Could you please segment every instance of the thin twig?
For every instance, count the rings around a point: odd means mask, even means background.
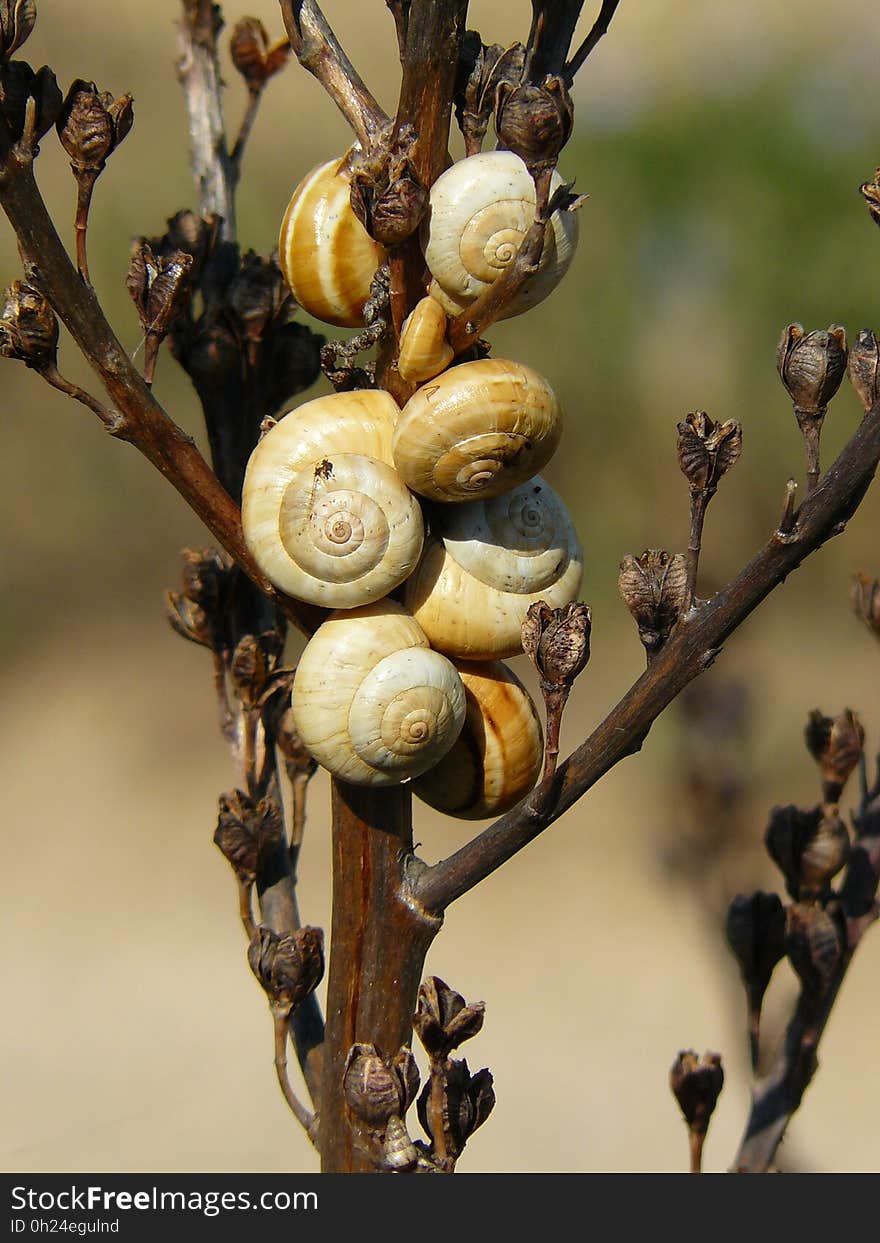
[[[302,1126],[313,1145],[317,1146],[317,1117],[300,1102],[290,1083],[287,1071],[287,1045],[289,1026],[289,1015],[287,1011],[273,1011],[274,1037],[274,1063],[278,1080],[283,1096],[291,1111]]]
[[[654,720],[698,674],[713,663],[726,639],[778,584],[830,537],[841,532],[859,504],[880,462],[880,408],[878,404],[865,416],[860,427],[810,497],[801,506],[792,532],[784,539],[774,535],[737,577],[698,611],[683,619],[646,671],[588,739],[558,767],[555,799],[550,805],[542,803],[540,789],[458,851],[413,878],[413,894],[428,910],[438,914],[512,857],[568,809],[625,756],[638,752]]]
[[[51,386],[77,401],[97,415],[112,434],[116,432],[120,416],[114,411],[109,409],[85,390],[64,378],[53,363],[34,370]]]
[[[257,933],[257,927],[253,917],[252,898],[253,882],[244,879],[237,873],[237,878],[239,902],[239,914],[249,943]]]
[[[233,184],[237,184],[240,178],[242,162],[245,148],[258,112],[263,93],[263,88],[248,90],[248,103],[229,157],[230,171]]]
[[[565,67],[564,75],[568,83],[572,83],[575,76],[602,37],[607,33],[611,21],[619,5],[619,0],[603,0],[600,12],[590,31],[574,55]]]
[[[686,587],[683,611],[686,614],[692,606],[695,596],[704,521],[708,504],[714,495],[715,489],[703,489],[693,488],[690,493],[690,530],[686,556]]]

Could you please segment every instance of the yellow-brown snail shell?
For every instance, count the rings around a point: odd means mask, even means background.
[[[451,662],[430,647],[418,624],[396,603],[384,599],[354,610],[336,612],[313,634],[300,659],[294,679],[292,699],[294,723],[301,740],[314,759],[336,777],[355,784],[379,786],[395,785],[425,772],[449,752],[465,720],[465,695],[462,681]]]
[[[245,540],[261,571],[281,590],[298,599],[329,608],[351,608],[383,597],[412,573],[422,550],[424,530],[420,506],[391,466],[391,438],[397,407],[390,395],[382,390],[358,390],[319,397],[290,412],[263,437],[249,459],[243,488],[242,521]]]
[[[495,496],[534,476],[549,460],[558,445],[562,429],[561,407],[549,383],[527,365],[491,357],[452,367],[420,387],[402,409],[395,429],[392,449],[395,466],[408,487],[431,500],[454,503]]]
[[[462,506],[438,507],[433,516],[434,533],[426,538],[422,560],[405,585],[405,603],[435,648],[453,657],[468,660],[500,659],[521,652],[521,626],[529,605],[541,599],[554,609],[577,599],[583,574],[583,553],[574,525],[561,499],[541,478],[535,478],[499,497]]]
[[[385,261],[385,251],[365,230],[350,206],[350,180],[346,156],[323,163],[312,170],[296,188],[283,217],[279,239],[279,263],[285,279],[299,305],[310,314],[323,321],[338,326],[357,327],[362,324],[364,306],[370,294],[371,282],[377,270]]]
[[[402,378],[412,383],[421,383],[439,374],[452,362],[454,352],[446,336],[447,320],[446,314],[439,302],[429,296],[419,301],[402,325],[398,363],[398,371]]]
[[[452,748],[438,764],[413,783],[413,792],[432,807],[460,819],[478,819],[502,814],[518,803],[534,786],[540,773],[543,759],[543,736],[536,709],[527,691],[511,669],[501,661],[479,662],[456,661],[455,665],[462,679],[466,696],[466,717],[462,732]]]

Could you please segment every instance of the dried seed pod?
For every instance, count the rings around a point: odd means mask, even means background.
[[[96,174],[102,170],[111,153],[129,133],[134,119],[132,97],[126,94],[115,100],[110,92],[100,92],[95,83],[77,79],[71,86],[64,101],[56,126],[61,143],[70,158],[74,172]]]
[[[298,599],[329,607],[354,607],[383,597],[408,577],[421,555],[424,530],[420,507],[391,466],[391,439],[397,407],[390,395],[382,390],[358,390],[314,399],[285,416],[259,441],[248,463],[243,487],[242,520],[245,541],[263,572],[277,587]]]
[[[825,716],[817,709],[810,713],[805,731],[805,740],[808,749],[820,768],[823,786],[823,798],[826,803],[837,803],[847,781],[859,762],[864,741],[864,728],[851,709],[846,709],[835,718]]]
[[[349,1050],[343,1073],[343,1090],[347,1104],[356,1117],[375,1130],[383,1130],[391,1117],[404,1115],[416,1097],[419,1085],[419,1073],[409,1046],[403,1046],[393,1059],[383,1058],[374,1045],[358,1043]]]
[[[0,60],[5,60],[23,44],[29,36],[35,24],[37,12],[35,0],[0,0]]]
[[[723,423],[714,422],[703,410],[688,414],[684,422],[678,424],[678,459],[680,468],[692,489],[703,491],[716,489],[720,478],[734,466],[740,455],[742,447],[742,427],[736,420],[728,420]]]
[[[724,1075],[720,1054],[706,1053],[700,1059],[692,1049],[680,1052],[670,1071],[670,1086],[690,1131],[705,1135],[724,1082]]]
[[[786,949],[793,968],[800,979],[805,992],[819,996],[825,991],[840,963],[844,947],[842,932],[834,916],[827,910],[814,904],[795,903],[787,909]]]
[[[849,352],[847,368],[849,378],[859,397],[866,412],[880,401],[880,346],[873,331],[864,328],[859,333]]]
[[[726,933],[728,943],[740,966],[740,970],[751,1008],[758,1011],[776,965],[785,956],[785,910],[778,895],[759,891],[748,896],[739,895],[732,900],[727,914]]]
[[[214,834],[214,842],[242,880],[253,884],[263,863],[272,856],[283,838],[283,822],[280,804],[275,796],[256,800],[242,790],[235,790],[220,796],[218,824]]]
[[[413,1019],[413,1024],[422,1044],[432,1061],[442,1062],[463,1042],[477,1035],[483,1026],[485,1004],[481,1002],[466,1004],[465,999],[438,977],[427,977],[419,989],[417,1009]]]
[[[687,597],[687,570],[685,557],[681,554],[671,554],[662,550],[647,550],[638,557],[627,555],[621,563],[618,584],[620,593],[637,623],[640,638],[650,658],[666,642],[672,629],[682,615]]]
[[[503,814],[529,793],[538,778],[543,758],[543,735],[535,707],[528,693],[514,673],[501,662],[453,661],[464,686],[466,701],[466,717],[461,733],[449,752],[435,767],[413,782],[413,792],[432,807],[459,819],[477,819]]]
[[[498,359],[481,359],[449,369],[418,389],[402,409],[393,435],[393,460],[399,473],[410,489],[437,502],[456,503],[497,496],[530,478],[548,462],[557,448],[562,431],[562,411],[549,383],[526,365]]]
[[[2,311],[0,311],[0,355],[24,361],[28,367],[38,370],[53,366],[56,362],[59,333],[58,321],[48,301],[39,291],[17,279],[4,291]]]
[[[797,411],[804,415],[815,415],[823,412],[836,393],[846,371],[847,361],[847,348],[845,331],[842,327],[833,325],[826,330],[818,330],[806,333],[802,325],[793,323],[784,330],[777,351],[777,368],[781,379]]]
[[[514,260],[521,243],[535,219],[535,184],[522,160],[511,151],[494,151],[470,156],[445,170],[430,189],[430,209],[422,228],[422,244],[426,262],[437,287],[431,291],[452,315],[458,313],[489,287]],[[549,295],[568,270],[576,248],[578,227],[574,212],[556,211],[548,225],[537,274],[529,278],[505,308],[504,318],[526,311]],[[563,183],[561,175],[554,173],[550,187],[551,196]]]
[[[230,36],[230,57],[235,68],[243,78],[250,92],[255,95],[261,92],[269,78],[282,69],[292,50],[287,36],[271,44],[267,32],[261,21],[253,17],[244,17],[237,22]]]
[[[362,785],[388,786],[420,775],[442,759],[457,739],[465,719],[465,693],[459,674],[445,657],[430,648],[422,629],[400,606],[386,599],[355,610],[334,613],[311,638],[298,664],[293,687],[294,725],[304,745],[318,762],[340,779]]]
[[[485,1068],[471,1076],[466,1060],[449,1060],[443,1068],[442,1087],[442,1100],[439,1112],[432,1108],[431,1083],[427,1083],[418,1101],[418,1115],[422,1126],[436,1147],[440,1138],[436,1131],[442,1129],[442,1142],[448,1159],[457,1160],[471,1135],[485,1122],[494,1107],[495,1097],[492,1074]]]
[[[23,136],[28,100],[34,100],[34,138],[37,143],[55,123],[63,104],[63,97],[54,74],[48,66],[43,66],[36,72],[24,61],[0,62],[0,129],[5,129],[4,141],[19,142]]]
[[[787,890],[795,900],[820,897],[826,892],[830,881],[845,864],[849,855],[850,839],[842,820],[822,807],[805,810],[790,805],[773,808],[765,835],[765,842],[768,852],[785,877]]]
[[[427,538],[422,560],[405,585],[405,602],[436,649],[463,660],[492,660],[514,655],[522,650],[522,624],[530,604],[542,599],[552,608],[570,603],[579,593],[583,570],[583,553],[573,523],[561,499],[539,476],[501,496],[467,505],[444,506],[433,514],[434,535]]]
[[[860,192],[865,200],[870,214],[875,223],[880,224],[880,169],[876,169],[872,182],[866,182],[860,186]]]
[[[265,926],[260,926],[251,941],[248,951],[248,960],[252,970],[267,994],[272,1005],[283,1011],[290,1011],[302,1002],[318,985],[324,973],[323,932],[318,928],[305,926],[289,934],[279,935]]]
[[[522,627],[523,648],[538,672],[544,689],[569,687],[585,668],[590,659],[591,609],[583,602],[573,602],[558,609],[550,609],[542,600],[530,606]]]
[[[352,209],[350,201],[351,179],[348,154],[314,168],[295,190],[283,217],[279,241],[279,262],[285,279],[299,305],[316,318],[338,326],[357,327],[362,326],[364,308],[370,296],[372,280],[377,270],[385,261],[385,251],[366,231]]]
[[[880,582],[864,572],[860,572],[852,578],[851,591],[851,598],[853,609],[856,615],[876,637],[880,638]]]
[[[453,361],[454,353],[446,336],[447,316],[440,304],[432,297],[425,297],[418,302],[409,316],[405,319],[401,329],[398,371],[402,378],[412,383],[421,383],[439,374]]]
[[[524,163],[533,177],[545,169],[554,165],[559,154],[569,139],[573,128],[574,108],[568,89],[563,79],[555,75],[549,75],[539,84],[525,82],[515,85],[505,82],[500,83],[497,94],[495,128],[502,146],[516,154]]]

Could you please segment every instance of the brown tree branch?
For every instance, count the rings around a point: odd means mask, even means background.
[[[370,149],[376,140],[389,127],[390,121],[362,80],[337,40],[315,0],[280,0],[282,15],[292,48],[300,63],[322,84],[353,130],[365,151]]]
[[[233,162],[228,153],[221,101],[221,82],[216,53],[216,40],[223,23],[218,7],[210,0],[183,0],[183,14],[179,32],[180,54],[177,69],[187,108],[190,156],[193,176],[199,194],[200,214],[204,217],[214,214],[221,216],[223,237],[234,240],[236,233],[234,186],[237,179]]]
[[[581,67],[601,39],[607,32],[612,19],[619,5],[619,0],[603,0],[600,12],[587,36],[574,55],[565,67],[564,76],[570,84]]]
[[[549,799],[542,783],[530,797],[451,856],[426,869],[414,869],[412,884],[414,896],[430,911],[439,914],[534,839],[588,791],[607,772],[623,758],[639,750],[654,720],[696,676],[715,661],[723,643],[774,588],[830,537],[841,532],[863,497],[880,461],[880,407],[873,407],[814,492],[802,504],[789,534],[782,536],[776,532],[741,573],[702,607],[682,620],[646,671],[588,739],[563,762],[555,773],[553,798]]]

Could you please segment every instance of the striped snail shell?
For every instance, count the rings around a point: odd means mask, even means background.
[[[469,660],[499,659],[521,652],[521,626],[529,605],[541,599],[554,609],[577,599],[583,574],[583,553],[574,525],[560,497],[538,476],[502,496],[465,505],[439,508],[434,514],[434,533],[426,539],[422,560],[405,585],[405,603],[435,648],[453,657]]]
[[[435,376],[445,369],[453,360],[454,352],[446,337],[447,319],[446,314],[439,302],[429,296],[419,301],[404,322],[401,331],[398,370],[402,378],[413,383],[420,383]]]
[[[396,603],[385,599],[354,610],[336,612],[316,631],[301,656],[294,679],[292,701],[295,728],[310,754],[336,777],[355,784],[380,786],[395,785],[425,772],[442,758],[455,742],[465,720],[465,695],[461,679],[449,660],[431,649],[418,624]]]
[[[524,236],[535,220],[535,185],[522,160],[509,150],[479,153],[454,164],[439,177],[431,188],[428,214],[422,228],[422,243],[425,259],[436,285],[431,295],[440,300],[449,314],[456,314],[476,299],[513,261]],[[557,210],[548,224],[538,272],[529,278],[505,310],[504,317],[519,314],[543,300],[561,280],[570,265],[576,247],[578,227],[575,213]],[[551,196],[564,180],[556,172],[550,186]]]
[[[527,691],[511,669],[501,661],[485,662],[454,662],[463,682],[466,698],[466,719],[461,734],[448,754],[432,769],[413,783],[413,792],[432,807],[460,819],[478,819],[502,814],[518,803],[535,785],[541,770],[543,758],[543,736],[536,709]]]
[[[418,389],[400,412],[393,440],[393,459],[398,472],[412,490],[432,500],[446,503],[471,501],[478,497],[493,497],[532,477],[547,463],[558,445],[563,426],[560,404],[548,382],[526,365],[490,357],[452,367]]]
[[[370,294],[371,282],[377,270],[385,261],[385,250],[371,238],[352,210],[350,203],[350,179],[347,154],[318,166],[310,172],[295,190],[283,217],[279,239],[279,263],[285,279],[299,305],[310,314],[323,321],[337,326],[358,327],[362,325],[364,306]]]
[[[261,570],[281,590],[298,599],[330,608],[353,607],[381,598],[408,577],[420,557],[424,533],[420,506],[391,466],[391,435],[397,407],[390,395],[380,390],[359,390],[316,398],[286,415],[258,443],[248,463],[243,487],[242,522],[245,541]]]

